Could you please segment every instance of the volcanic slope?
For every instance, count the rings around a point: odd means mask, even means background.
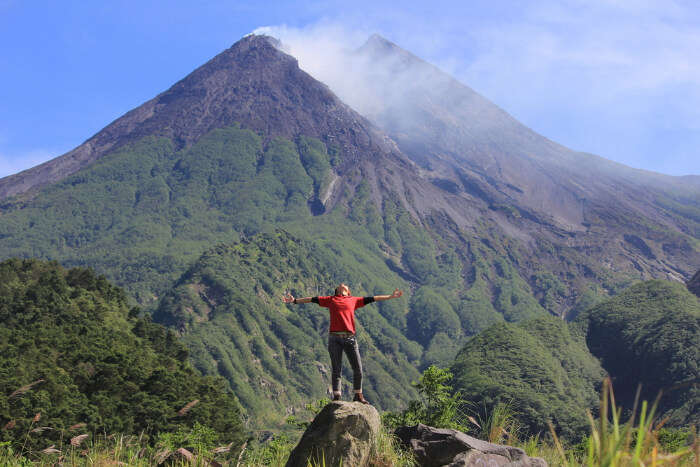
[[[325,223],[326,216],[334,212],[372,234],[388,268],[412,283],[418,303],[438,303],[442,318],[434,326],[409,313],[409,321],[417,326],[414,337],[429,345],[436,332],[459,319],[461,326],[453,332],[471,334],[492,320],[516,320],[544,310],[514,263],[520,257],[519,246],[467,202],[459,204],[421,175],[413,163],[400,153],[391,140],[335,97],[328,88],[300,70],[293,58],[279,51],[269,38],[249,35],[155,99],[124,116],[75,151],[82,153],[90,147],[110,147],[103,154],[95,151],[92,163],[58,182],[39,176],[52,165],[68,172],[75,160],[73,152],[45,165],[3,181],[3,186],[21,190],[19,180],[39,179],[29,190],[5,201],[0,222],[2,256],[35,256],[56,259],[68,265],[91,265],[128,289],[141,304],[154,303],[200,254],[219,241],[236,241],[241,236],[288,223],[304,227]],[[446,282],[439,276],[449,269],[449,294],[435,288]],[[538,277],[549,284],[558,285],[547,276]],[[442,343],[450,341],[443,332]],[[470,229],[460,228],[453,219]]]
[[[700,263],[700,184],[697,177],[674,177],[630,168],[593,155],[572,151],[530,130],[491,102],[443,72],[380,36],[374,35],[358,50],[346,57],[349,64],[339,76],[332,67],[317,71],[316,76],[331,86],[344,100],[387,132],[405,153],[422,167],[422,174],[462,203],[470,202],[491,212],[483,215],[492,218],[507,233],[549,257],[538,243],[550,243],[557,249],[581,253],[613,272],[644,278],[689,279]],[[570,286],[566,273],[551,263],[547,265]],[[573,303],[567,298],[562,310]]]

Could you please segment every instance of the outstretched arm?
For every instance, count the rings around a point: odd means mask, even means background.
[[[313,297],[295,298],[290,294],[292,293],[287,292],[283,297],[283,301],[288,304],[291,303],[297,304],[308,303],[313,301]]]
[[[382,301],[401,297],[403,293],[400,289],[395,289],[393,293],[390,295],[377,295],[373,297],[374,301]]]

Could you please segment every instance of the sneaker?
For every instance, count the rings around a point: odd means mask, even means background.
[[[332,401],[340,401],[341,399],[341,395],[337,394],[334,394],[332,398]]]
[[[355,393],[353,400],[355,402],[359,402],[363,404],[369,404],[369,402],[365,399],[364,398],[362,393]]]

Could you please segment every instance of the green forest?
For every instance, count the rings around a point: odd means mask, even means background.
[[[10,442],[17,449],[41,449],[64,438],[86,433],[111,433],[142,434],[153,444],[164,434],[201,425],[209,427],[219,443],[240,445],[245,438],[239,401],[221,378],[201,376],[188,362],[188,352],[173,332],[153,322],[136,308],[130,308],[124,291],[111,285],[104,277],[82,268],[64,269],[56,263],[31,260],[8,260],[0,264],[0,416],[4,428],[0,432],[0,440]]]

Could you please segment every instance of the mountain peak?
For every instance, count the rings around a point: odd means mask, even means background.
[[[268,35],[260,34],[250,33],[236,42],[228,49],[219,54],[225,57],[249,53],[252,51],[267,51],[272,55],[260,57],[286,60],[292,59],[295,63],[296,59],[284,53],[282,44],[278,39]]]
[[[362,47],[375,48],[400,48],[396,44],[390,41],[377,33],[373,33],[367,40]]]
[[[0,199],[38,189],[67,177],[120,147],[148,136],[166,137],[174,142],[177,148],[188,147],[213,129],[237,125],[254,131],[267,139],[278,137],[293,139],[300,135],[315,137],[336,148],[343,154],[343,160],[350,162],[362,155],[370,156],[395,150],[393,143],[364,118],[338,99],[329,88],[299,68],[297,60],[283,51],[280,41],[267,35],[249,34],[222,52],[159,95],[116,120],[75,149],[64,155],[28,170],[0,180]]]
[[[374,60],[384,60],[388,59],[393,61],[398,59],[400,63],[423,66],[433,68],[434,67],[391,41],[374,32],[361,47],[356,50],[356,55],[365,57]]]

